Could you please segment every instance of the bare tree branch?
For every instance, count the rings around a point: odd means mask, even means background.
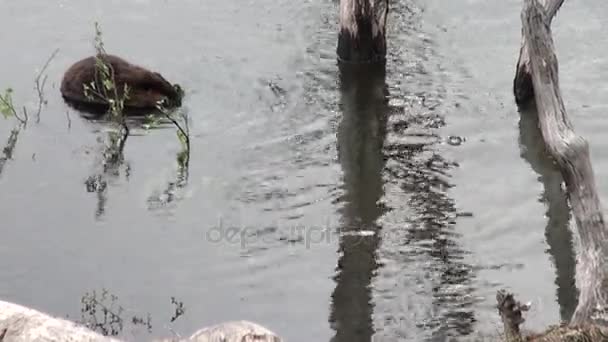
[[[42,109],[43,104],[46,104],[46,101],[44,97],[44,89],[48,76],[44,74],[44,78],[40,81],[42,76],[48,67],[50,63],[55,57],[59,50],[60,49],[56,49],[50,56],[45,63],[35,79],[36,91],[39,99],[37,113],[37,123],[41,122],[40,121],[40,116]]]

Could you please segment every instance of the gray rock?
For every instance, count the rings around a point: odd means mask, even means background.
[[[55,318],[35,310],[22,306],[4,301],[0,301],[0,341],[5,342],[73,342],[79,341],[98,342],[121,342],[119,341],[99,334],[83,326],[67,320]]]
[[[67,320],[56,318],[30,308],[4,301],[0,301],[0,342],[122,342],[122,341],[99,334],[83,326]],[[246,321],[233,321],[219,324],[201,329],[186,339],[170,338],[156,340],[156,342],[284,342],[281,338],[273,332],[255,323]]]
[[[260,325],[246,321],[234,321],[218,324],[210,327],[204,328],[196,332],[189,338],[183,342],[239,342],[282,342],[282,340],[273,332]]]

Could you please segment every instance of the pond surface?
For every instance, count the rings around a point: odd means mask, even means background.
[[[39,123],[32,122],[16,136],[12,158],[0,164],[0,298],[82,322],[92,320],[81,299],[108,306],[124,323],[110,328],[129,341],[190,334],[202,326],[244,318],[265,325],[291,341],[458,341],[496,334],[501,328],[494,304],[497,289],[508,288],[533,305],[525,326],[534,330],[570,317],[576,302],[568,207],[560,188],[561,180],[542,150],[534,120],[516,109],[511,90],[520,39],[520,1],[422,0],[393,0],[389,21],[389,57],[385,79],[370,71],[342,83],[335,59],[338,1],[162,1],[4,0],[0,5],[0,88],[13,87],[14,103],[36,110],[35,76],[50,54],[59,48],[47,71],[46,105]],[[58,89],[63,72],[75,61],[93,53],[94,21],[100,22],[107,51],[159,72],[186,90],[183,110],[191,119],[192,153],[188,171],[178,169],[179,144],[174,129],[135,129],[124,150],[125,163],[104,173],[102,155],[109,125],[85,119],[63,103]],[[602,202],[608,203],[608,148],[605,94],[608,89],[608,39],[603,30],[608,3],[602,0],[566,3],[553,24],[560,65],[560,80],[567,108],[578,132],[588,138]],[[0,139],[4,145],[17,123],[10,119],[0,121]],[[185,313],[172,321],[179,308],[171,299],[183,303]],[[99,298],[104,288],[118,298]],[[388,104],[382,99],[385,82],[389,93]],[[143,318],[146,324],[133,324],[131,317]],[[86,186],[96,179],[101,187]]]

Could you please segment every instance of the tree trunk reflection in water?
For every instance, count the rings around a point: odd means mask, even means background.
[[[383,192],[382,172],[384,165],[382,150],[386,133],[387,106],[387,87],[385,83],[385,66],[381,63],[367,65],[340,65],[340,73],[342,116],[337,135],[339,159],[343,172],[344,193],[339,247],[340,251],[336,277],[336,286],[332,296],[332,307],[330,320],[336,332],[332,342],[343,342],[371,341],[374,332],[372,323],[371,280],[377,268],[376,253],[380,239],[376,220],[382,213],[382,208],[378,202]]]
[[[446,193],[452,186],[447,179],[449,170],[453,165],[432,149],[434,143],[417,143],[415,144],[396,144],[389,147],[391,158],[399,162],[389,170],[392,178],[398,180],[403,190],[411,196],[408,204],[416,214],[409,218],[410,223],[406,239],[403,244],[410,246],[409,255],[418,257],[425,255],[431,258],[420,272],[426,272],[432,281],[431,293],[433,306],[428,310],[430,316],[423,320],[417,319],[417,325],[430,333],[428,341],[445,341],[453,337],[471,335],[474,330],[475,317],[473,310],[475,288],[472,285],[474,271],[472,266],[463,261],[467,252],[460,247],[456,241],[459,237],[454,229],[457,214],[454,201]]]
[[[409,331],[394,323],[389,323],[383,336],[395,338],[409,337],[413,340],[442,341],[470,335],[474,332],[476,319],[473,311],[476,300],[473,280],[475,273],[473,266],[464,261],[468,252],[461,247],[457,241],[460,237],[455,227],[459,215],[454,201],[448,194],[453,185],[449,181],[449,172],[456,164],[445,159],[440,153],[437,144],[442,140],[435,131],[446,124],[441,113],[442,92],[430,88],[425,92],[411,94],[403,114],[391,119],[389,134],[396,137],[384,146],[388,162],[385,171],[391,183],[397,185],[408,198],[407,204],[412,214],[402,219],[406,224],[400,226],[396,224],[388,229],[408,229],[401,241],[391,241],[392,246],[385,248],[401,249],[399,262],[404,263],[404,269],[412,260],[421,265],[412,269],[418,274],[404,274],[400,276],[408,283],[402,285],[404,293],[411,292],[417,277],[428,279],[430,288],[425,284],[420,284],[431,299],[431,307],[417,308],[411,313],[391,313],[397,317],[386,317],[397,323],[401,320],[408,320]],[[434,81],[433,74],[422,70],[411,79],[427,86]],[[427,335],[426,339],[412,332],[413,321],[422,331],[417,334]]]
[[[574,279],[575,273],[575,259],[573,249],[572,235],[569,228],[570,212],[566,196],[561,186],[563,178],[559,170],[554,165],[546,150],[538,124],[538,114],[529,112],[533,108],[521,108],[520,113],[519,129],[520,133],[519,140],[522,158],[528,162],[532,168],[539,176],[544,188],[542,196],[542,202],[547,204],[547,214],[548,219],[545,231],[548,247],[548,252],[552,257],[556,270],[557,300],[560,307],[560,316],[562,321],[569,321],[576,308],[578,292],[576,288]]]
[[[459,235],[454,230],[458,214],[454,201],[449,195],[449,172],[455,164],[444,159],[436,147],[441,138],[434,132],[445,124],[442,111],[443,88],[442,71],[436,68],[440,62],[433,52],[432,40],[424,38],[424,32],[418,31],[422,11],[409,1],[391,3],[394,35],[392,53],[387,59],[388,73],[383,65],[340,65],[342,116],[338,132],[338,152],[344,176],[344,196],[341,210],[342,228],[339,244],[340,252],[330,319],[335,331],[334,342],[383,340],[434,341],[445,341],[473,333],[475,321],[473,306],[475,302],[473,280],[476,271],[464,259],[467,253],[458,243]],[[416,308],[411,312],[404,312],[403,303],[414,303],[407,296],[418,297],[417,278],[428,279],[430,284],[423,296],[432,298],[429,307]],[[385,272],[377,259],[380,252],[396,268]],[[406,102],[400,109],[388,105],[388,82],[396,93],[389,96],[397,103]],[[371,286],[376,276],[389,279],[378,279],[378,285],[389,284],[386,291],[373,292]],[[379,222],[392,207],[395,211],[387,221]],[[397,75],[394,80],[386,80],[387,75]],[[390,188],[391,196],[384,194],[384,188]],[[403,210],[403,203],[400,199],[407,201],[407,209]],[[375,235],[363,235],[360,231],[367,231]],[[389,232],[391,240],[385,240]]]

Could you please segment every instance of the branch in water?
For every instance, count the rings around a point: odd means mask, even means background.
[[[36,89],[39,101],[38,103],[37,116],[37,123],[41,122],[40,121],[40,116],[42,109],[42,105],[47,103],[44,97],[44,89],[48,76],[49,75],[45,75],[41,83],[41,78],[43,74],[46,70],[50,64],[50,63],[55,57],[59,50],[60,49],[56,49],[47,60],[43,66],[39,73],[35,79]]]

